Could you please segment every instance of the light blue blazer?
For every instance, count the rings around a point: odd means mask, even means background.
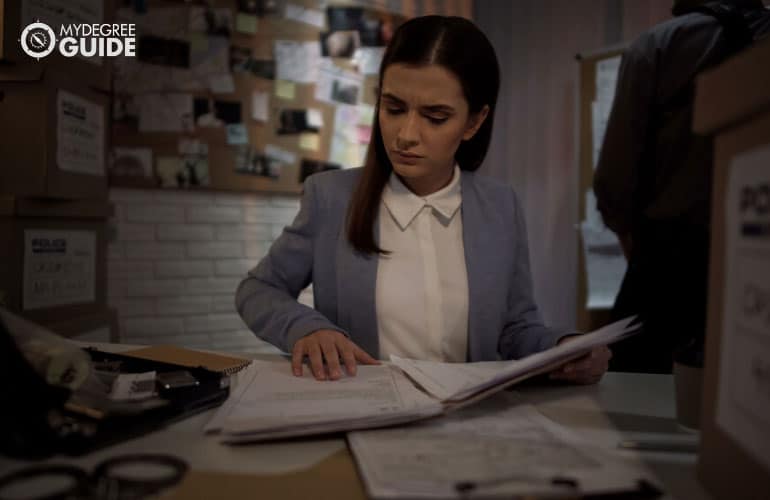
[[[319,329],[339,330],[375,358],[379,357],[375,294],[378,258],[374,255],[365,256],[353,250],[347,239],[345,224],[348,204],[362,169],[351,169],[314,174],[306,180],[300,210],[294,221],[273,244],[268,253],[240,284],[236,293],[236,309],[252,331],[285,352],[290,352],[296,340]],[[525,223],[520,205],[512,187],[464,170],[461,178],[463,235],[468,281],[468,361],[475,361],[519,358],[555,345],[559,338],[571,332],[554,330],[543,325],[533,299]],[[295,298],[312,282],[315,310],[299,303]],[[375,236],[380,231],[375,223]]]

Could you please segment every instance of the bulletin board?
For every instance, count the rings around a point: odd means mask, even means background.
[[[300,193],[304,176],[320,170],[361,166],[370,138],[375,100],[377,56],[385,47],[375,47],[368,30],[334,45],[327,38],[346,27],[332,22],[326,9],[363,9],[367,24],[393,27],[415,13],[413,2],[402,1],[400,12],[389,11],[395,2],[323,2],[316,0],[213,0],[205,3],[211,8],[171,1],[147,0],[144,14],[127,7],[118,11],[116,21],[137,23],[137,60],[116,63],[113,88],[111,186],[156,187],[291,193]],[[437,0],[430,5],[433,14],[470,15],[470,0]],[[312,59],[318,63],[318,73],[302,72],[303,64]],[[284,56],[286,48],[297,61],[292,65],[281,65]],[[308,47],[321,52],[320,58],[303,59]],[[179,110],[188,109],[193,108],[185,118]],[[369,58],[358,57],[365,51]]]
[[[593,181],[595,152],[594,141],[593,104],[597,98],[597,65],[601,62],[620,56],[623,52],[625,46],[613,46],[593,52],[576,55],[578,66],[579,97],[578,102],[578,155],[579,185],[578,205],[581,222],[587,215],[587,206],[585,193],[592,188]],[[587,307],[589,282],[585,251],[583,246],[582,235],[578,231],[578,274],[576,323],[579,330],[584,331],[591,331],[610,322],[610,307],[592,308]]]

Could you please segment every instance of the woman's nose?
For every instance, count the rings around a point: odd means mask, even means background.
[[[397,147],[400,149],[407,149],[419,143],[419,129],[418,118],[414,112],[409,112],[406,117],[397,135]]]

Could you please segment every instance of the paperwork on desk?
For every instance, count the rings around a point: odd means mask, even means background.
[[[586,494],[633,491],[637,489],[639,480],[650,476],[644,470],[582,439],[567,429],[546,418],[530,405],[522,405],[516,395],[503,392],[478,404],[445,417],[403,427],[353,432],[347,436],[370,498],[463,498],[576,497]]]
[[[393,358],[392,363],[370,366],[359,366],[356,377],[346,376],[337,381],[316,381],[306,367],[303,377],[294,376],[289,362],[255,362],[243,374],[231,396],[205,428],[207,432],[221,431],[224,442],[237,443],[381,427],[429,418],[469,405],[522,380],[550,370],[589,351],[592,347],[611,343],[634,334],[639,324],[631,325],[634,318],[627,318],[544,351],[518,360],[471,363],[443,363]]]

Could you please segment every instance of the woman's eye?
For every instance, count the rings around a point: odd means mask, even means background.
[[[386,107],[386,112],[391,115],[394,115],[399,114],[403,112],[403,109],[399,108]]]
[[[447,117],[437,117],[427,116],[426,118],[432,123],[438,125],[443,123],[447,121]]]

